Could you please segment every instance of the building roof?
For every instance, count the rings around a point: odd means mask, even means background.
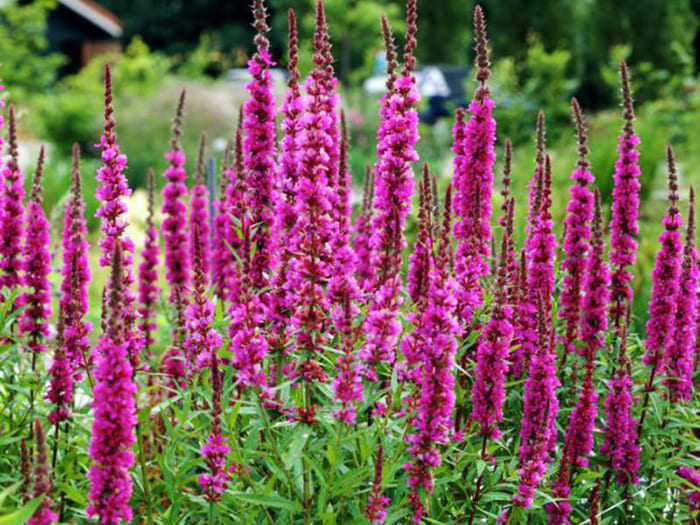
[[[58,0],[59,4],[69,9],[101,29],[113,38],[120,38],[123,32],[123,28],[120,20],[115,14],[91,0]]]

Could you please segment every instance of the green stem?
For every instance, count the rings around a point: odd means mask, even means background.
[[[142,481],[144,489],[144,496],[146,504],[147,516],[149,525],[153,525],[153,518],[151,504],[151,499],[147,476],[143,446],[142,442],[143,438],[140,423],[137,422],[136,427],[139,458],[142,476]]]

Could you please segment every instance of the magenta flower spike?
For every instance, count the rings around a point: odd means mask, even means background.
[[[610,261],[613,271],[612,279],[610,312],[613,325],[617,326],[623,320],[627,307],[632,304],[633,294],[631,283],[633,276],[631,269],[636,261],[638,226],[640,179],[639,154],[638,147],[641,141],[635,133],[633,121],[635,117],[629,77],[626,61],[620,63],[624,124],[622,133],[619,137],[617,162],[615,171],[610,232]]]
[[[231,160],[233,145],[230,141],[225,150],[218,195],[214,202],[215,213],[212,219],[213,231],[212,240],[211,281],[218,299],[224,303],[229,298],[231,283],[227,266],[231,263],[235,264],[235,257],[229,257],[230,250],[226,240],[229,231],[233,226],[230,216],[230,206],[228,196],[228,187],[235,182],[235,174]]]
[[[148,357],[150,347],[154,342],[153,333],[157,327],[155,320],[155,306],[158,301],[159,293],[158,282],[158,270],[160,250],[159,243],[159,232],[154,222],[155,206],[155,185],[153,169],[150,169],[148,179],[148,215],[146,223],[146,231],[144,245],[141,255],[142,260],[138,268],[139,280],[138,289],[140,306],[139,313],[141,317],[139,327],[143,335],[146,353]]]
[[[514,333],[513,337],[515,348],[511,355],[511,363],[510,372],[516,377],[520,377],[527,368],[527,365],[537,346],[537,306],[532,300],[532,294],[528,286],[527,257],[525,247],[521,251],[516,280],[517,286],[514,293]]]
[[[353,347],[356,337],[354,322],[358,309],[355,303],[360,294],[355,275],[356,262],[355,253],[349,244],[351,207],[350,203],[351,177],[348,164],[348,153],[349,141],[345,115],[341,112],[342,133],[341,137],[337,191],[337,212],[338,222],[333,241],[333,254],[331,274],[327,289],[328,297],[335,328],[341,339],[343,351],[336,364],[337,374],[333,381],[336,400],[341,402],[341,408],[334,413],[341,421],[351,424],[356,420],[356,405],[363,397],[361,372]]]
[[[700,512],[700,472],[688,466],[682,466],[677,469],[676,474],[685,480],[687,483],[682,485],[685,491],[685,496],[688,503],[689,511],[692,516],[697,516],[698,512]],[[691,525],[695,525],[692,519],[691,521]]]
[[[164,352],[160,368],[162,372],[168,379],[169,395],[174,395],[177,388],[183,388],[187,385],[185,379],[187,375],[186,358],[183,348],[183,344],[185,335],[185,325],[184,312],[185,306],[180,292],[181,288],[175,288],[175,302],[174,306],[176,317],[174,325],[173,334],[170,347]]]
[[[33,474],[34,480],[33,491],[32,495],[34,498],[43,497],[38,507],[32,515],[27,521],[27,525],[50,525],[58,522],[58,516],[52,509],[52,504],[51,493],[53,490],[53,484],[50,471],[46,446],[46,440],[44,430],[38,418],[35,422],[36,459]]]
[[[219,367],[217,354],[218,348],[211,353],[208,365],[211,369],[212,396],[211,413],[211,431],[206,441],[199,450],[207,465],[207,471],[198,477],[198,481],[204,494],[204,498],[210,502],[218,502],[228,486],[231,477],[227,465],[227,455],[231,451],[221,430],[221,421],[222,403],[221,399],[222,391],[221,373]]]
[[[479,423],[482,437],[498,439],[501,435],[498,425],[503,418],[502,407],[505,396],[505,379],[510,345],[513,334],[513,312],[508,300],[508,253],[510,240],[507,230],[502,239],[501,255],[491,315],[478,341],[477,359],[474,383],[472,389],[472,418]]]
[[[382,481],[383,465],[383,446],[380,444],[377,451],[377,457],[375,463],[375,473],[372,486],[369,494],[367,506],[364,513],[366,518],[368,518],[370,525],[383,525],[387,514],[386,510],[390,502],[389,498],[383,495]]]
[[[673,326],[676,313],[683,245],[681,235],[682,220],[678,206],[678,188],[674,153],[670,145],[667,150],[669,194],[669,206],[663,220],[664,229],[659,238],[660,247],[657,253],[655,264],[652,274],[652,294],[648,309],[649,318],[646,325],[647,333],[647,338],[645,343],[646,351],[643,361],[652,367],[651,377],[655,376],[663,367],[664,352],[672,341]],[[652,378],[650,385],[654,382]]]
[[[65,315],[61,308],[58,321],[56,338],[54,344],[54,353],[51,365],[49,371],[50,378],[48,382],[46,394],[46,399],[54,405],[48,417],[49,421],[53,424],[57,424],[68,419],[73,398],[74,384],[74,371],[70,357],[67,353],[67,347],[65,343],[65,325],[64,321]]]
[[[363,194],[361,213],[357,217],[353,228],[354,232],[353,247],[356,258],[356,275],[358,283],[363,292],[367,292],[371,288],[374,278],[373,268],[371,264],[372,259],[370,246],[372,217],[373,213],[374,181],[374,173],[369,163],[365,170],[365,182]]]
[[[666,369],[666,377],[664,381],[669,391],[671,401],[690,400],[693,389],[693,377],[695,353],[695,340],[697,328],[698,290],[698,280],[699,276],[698,259],[695,237],[695,196],[692,186],[690,192],[690,202],[678,291],[675,302],[676,306],[676,311],[673,323],[673,334],[664,357],[664,362]]]
[[[165,256],[166,278],[171,288],[170,299],[171,304],[175,304],[178,292],[183,299],[190,281],[190,264],[188,244],[189,238],[187,231],[187,206],[185,202],[187,194],[185,162],[185,154],[181,147],[180,140],[185,99],[184,89],[180,96],[172,128],[171,150],[164,155],[169,164],[163,176],[167,181],[162,191],[163,199],[162,211],[164,218],[162,225],[165,251]]]
[[[394,363],[398,337],[401,328],[397,315],[401,302],[400,292],[402,287],[400,275],[401,253],[406,243],[403,232],[406,217],[410,210],[414,187],[413,163],[419,161],[415,148],[418,138],[418,116],[416,108],[419,96],[413,71],[417,65],[413,53],[416,46],[417,16],[415,0],[408,0],[406,44],[404,50],[404,65],[400,75],[394,78],[390,61],[388,91],[384,96],[381,104],[377,151],[378,160],[375,166],[375,191],[374,202],[375,212],[372,218],[372,235],[370,242],[372,253],[372,263],[375,269],[374,295],[369,307],[365,323],[366,341],[359,354],[366,366],[366,376],[371,380],[377,379],[377,365],[381,363]]]
[[[251,271],[251,239],[249,225],[245,224],[243,232],[242,263],[239,269],[239,279],[241,295],[233,304],[230,312],[231,320],[229,327],[229,335],[231,342],[229,349],[234,353],[232,364],[237,373],[237,378],[242,386],[255,387],[265,386],[265,371],[262,365],[268,353],[268,342],[260,328],[265,310],[259,294],[254,293]]]
[[[427,163],[423,163],[423,173],[419,187],[419,198],[418,231],[411,255],[409,257],[407,280],[407,290],[413,304],[417,304],[426,297],[426,292],[429,285],[428,275],[431,268],[431,261],[433,253],[433,240],[431,179]]]
[[[65,208],[63,222],[62,243],[61,296],[59,300],[59,308],[64,316],[64,340],[66,357],[70,360],[72,370],[80,378],[81,370],[85,370],[91,361],[89,341],[87,335],[92,328],[90,323],[84,319],[88,309],[87,286],[91,276],[87,254],[89,247],[87,240],[87,230],[85,212],[85,203],[83,198],[80,168],[80,153],[78,145],[73,145],[73,158],[71,196]]]
[[[605,342],[604,335],[607,328],[607,309],[609,289],[610,273],[605,260],[605,246],[603,232],[600,196],[596,188],[591,243],[583,283],[584,296],[581,311],[581,332],[586,358],[586,372],[584,382],[579,394],[578,403],[570,415],[565,437],[565,454],[562,461],[573,468],[588,466],[588,457],[592,451],[594,426],[597,415],[597,397],[593,377],[597,352],[602,348]]]
[[[634,402],[632,391],[633,382],[630,376],[630,363],[626,351],[626,328],[622,326],[622,335],[619,339],[619,351],[618,364],[613,376],[608,385],[609,391],[604,404],[606,419],[603,442],[599,452],[609,458],[610,466],[617,474],[616,478],[620,485],[629,482],[636,483],[638,479],[637,473],[640,467],[640,454],[637,429],[639,422],[632,417],[632,409]]]
[[[533,297],[541,296],[549,312],[555,288],[555,280],[554,269],[557,244],[556,238],[553,232],[553,225],[551,209],[552,204],[551,183],[551,161],[549,155],[546,155],[539,202],[540,208],[533,230],[529,233],[526,243],[528,254],[528,281]]]
[[[528,184],[528,217],[526,230],[529,234],[535,226],[538,217],[540,213],[540,208],[539,204],[541,196],[544,174],[546,147],[546,138],[545,115],[541,109],[537,114],[536,129],[536,156],[535,160],[536,166],[532,177]]]
[[[211,237],[210,232],[209,191],[206,185],[205,176],[205,161],[206,135],[202,132],[200,139],[198,158],[195,176],[195,183],[192,189],[190,208],[189,226],[191,258],[190,263],[190,267],[194,268],[195,249],[194,246],[194,231],[198,229],[200,246],[199,247],[202,269],[207,277],[207,283],[210,271],[211,249],[210,251]]]
[[[131,288],[135,281],[133,270],[133,258],[134,246],[132,240],[125,234],[129,223],[125,216],[127,209],[124,199],[132,194],[124,171],[127,165],[127,157],[120,152],[115,131],[116,123],[113,117],[111,72],[108,64],[105,64],[105,94],[104,131],[96,147],[101,149],[101,164],[97,173],[97,179],[100,184],[96,191],[96,195],[101,204],[96,213],[101,220],[102,238],[99,243],[101,249],[100,266],[110,267],[115,245],[119,241],[122,258],[120,266],[123,274],[120,278],[123,301],[123,308],[125,335],[125,341],[128,346],[132,367],[138,366],[138,353],[144,345],[139,332],[135,330],[135,324],[138,316],[134,307],[135,296]],[[114,283],[108,282],[108,289]]]
[[[578,148],[577,166],[571,176],[573,183],[570,188],[570,198],[567,208],[563,243],[565,256],[561,266],[565,273],[560,300],[561,315],[566,325],[563,343],[567,352],[575,350],[574,342],[579,335],[582,297],[582,288],[591,234],[591,222],[593,218],[594,197],[591,188],[595,178],[589,170],[587,137],[585,121],[580,107],[576,98],[572,98],[571,105],[577,134]]]
[[[272,78],[269,69],[274,65],[269,50],[269,42],[265,35],[269,30],[266,20],[267,15],[264,0],[254,0],[253,4],[254,26],[257,32],[255,39],[257,49],[255,54],[248,64],[248,69],[252,79],[247,86],[250,96],[244,107],[243,129],[246,133],[243,142],[247,184],[249,189],[246,202],[250,211],[252,223],[257,225],[252,240],[255,252],[251,265],[252,281],[254,287],[261,288],[267,285],[267,277],[275,251],[273,226],[274,221],[273,200],[276,147],[275,136],[275,105],[272,93]]]
[[[518,493],[514,497],[514,502],[517,506],[530,507],[536,491],[551,461],[551,454],[554,450],[557,436],[556,419],[559,408],[559,404],[556,394],[556,389],[559,385],[555,367],[554,336],[549,326],[549,315],[545,309],[545,302],[540,295],[538,302],[538,346],[536,352],[532,355],[525,387],[520,435],[520,477]]]
[[[0,289],[6,289],[10,292],[21,284],[22,256],[22,244],[24,237],[24,217],[25,213],[23,202],[25,194],[24,187],[24,176],[19,165],[17,137],[14,106],[10,104],[9,111],[8,148],[7,153],[8,157],[2,170],[2,176],[3,180],[0,205]]]
[[[482,7],[477,5],[474,10],[474,31],[476,43],[476,79],[479,84],[469,108],[470,118],[465,124],[466,115],[463,109],[459,109],[453,132],[454,140],[452,150],[455,155],[454,162],[455,220],[454,233],[457,243],[455,266],[455,273],[460,286],[458,297],[460,320],[466,330],[471,323],[473,311],[483,303],[480,279],[489,272],[488,261],[492,236],[491,226],[492,206],[493,168],[496,157],[494,148],[496,128],[496,123],[492,115],[494,104],[486,83],[491,74],[485,21]]]
[[[420,359],[420,377],[417,385],[416,412],[411,421],[413,430],[406,438],[412,460],[404,466],[408,473],[407,482],[410,489],[408,499],[413,511],[413,522],[420,523],[426,511],[418,490],[423,489],[431,493],[433,489],[433,472],[442,462],[439,446],[447,444],[452,436],[453,424],[452,412],[455,404],[455,384],[454,369],[458,335],[460,327],[457,316],[456,281],[452,274],[453,256],[450,243],[451,221],[451,186],[448,186],[445,202],[444,220],[433,268],[430,273],[425,310],[418,329],[422,345]]]
[[[46,348],[44,342],[49,333],[48,319],[51,315],[51,285],[49,279],[49,275],[51,271],[50,234],[50,226],[43,209],[42,186],[42,174],[44,162],[44,149],[42,145],[32,183],[32,190],[25,210],[27,221],[25,232],[25,242],[22,255],[22,267],[24,271],[23,284],[27,290],[21,293],[17,301],[17,305],[24,308],[19,321],[19,332],[27,337],[27,344],[32,351],[38,353],[44,352]]]
[[[283,132],[278,167],[279,200],[277,222],[277,234],[282,235],[291,230],[295,221],[294,207],[296,203],[296,185],[299,177],[301,145],[302,122],[305,106],[299,83],[300,75],[298,67],[298,40],[296,16],[293,9],[288,10],[288,30],[289,34],[288,49],[289,62],[287,67],[290,74],[281,112],[283,116],[281,127]],[[284,250],[283,241],[279,248]]]
[[[194,251],[193,272],[193,297],[185,312],[185,331],[184,348],[188,356],[190,375],[195,370],[211,366],[212,355],[216,353],[221,345],[222,339],[220,335],[213,327],[215,312],[215,304],[208,296],[208,274],[205,269],[203,260],[204,242],[201,233],[197,225],[193,225],[192,247]]]
[[[134,429],[136,422],[135,398],[136,388],[132,378],[133,370],[130,362],[124,300],[121,238],[116,238],[113,244],[114,251],[109,257],[111,268],[109,295],[109,317],[106,328],[97,345],[97,365],[95,371],[94,399],[92,406],[94,416],[89,453],[92,465],[88,473],[89,487],[87,514],[89,519],[96,518],[101,523],[107,524],[132,523],[132,510],[129,504],[132,489],[130,471],[134,461],[132,446],[135,440]]]

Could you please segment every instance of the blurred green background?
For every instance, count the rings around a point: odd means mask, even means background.
[[[569,114],[570,96],[577,96],[589,119],[592,168],[605,201],[609,205],[620,120],[617,66],[623,57],[630,65],[638,114],[637,129],[642,139],[643,200],[640,251],[636,285],[642,317],[664,201],[664,152],[666,143],[673,142],[679,159],[682,187],[700,180],[700,152],[693,145],[700,131],[700,98],[697,92],[700,0],[483,0],[492,50],[493,74],[490,84],[497,106],[499,163],[505,136],[514,140],[514,182],[516,195],[522,195],[533,168],[533,135],[536,112],[542,107],[547,112],[549,145],[554,167],[555,214],[560,232],[576,149]],[[163,171],[172,115],[180,88],[188,88],[184,142],[192,168],[200,130],[205,130],[214,146],[209,153],[220,163],[224,143],[232,136],[240,104],[245,99],[245,81],[230,73],[244,66],[253,52],[250,1],[187,0],[102,0],[98,3],[122,20],[121,53],[101,56],[72,74],[67,57],[51,48],[47,23],[61,6],[61,1],[0,2],[0,75],[6,88],[5,97],[18,107],[23,164],[29,171],[40,142],[51,151],[44,200],[58,228],[62,201],[69,186],[71,144],[76,140],[81,145],[91,231],[96,229],[94,190],[95,148],[102,127],[102,64],[108,59],[114,66],[115,104],[120,143],[129,160],[131,185],[137,189],[131,209],[134,236],[138,241],[146,210],[142,192],[148,168]],[[385,12],[402,44],[404,2],[397,0],[326,0],[342,99],[352,132],[351,162],[356,186],[355,199],[358,203],[365,163],[373,163],[378,97],[363,90],[363,82],[377,70],[382,47],[379,18]],[[470,66],[473,61],[471,15],[475,2],[462,0],[419,1],[418,65]],[[286,65],[286,10],[293,6],[299,18],[303,74],[309,70],[314,0],[269,0],[272,52],[281,69]],[[445,186],[451,174],[451,116],[430,125],[421,124],[420,154]],[[467,101],[473,88],[470,73],[463,84]],[[280,81],[276,94],[279,103],[284,86]],[[525,200],[521,197],[519,215],[522,222]],[[408,225],[409,238],[414,234],[414,219]]]

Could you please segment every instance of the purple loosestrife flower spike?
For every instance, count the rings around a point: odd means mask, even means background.
[[[132,510],[129,504],[132,488],[131,477],[129,471],[134,461],[132,446],[135,440],[134,429],[136,423],[135,400],[136,386],[132,379],[133,370],[130,362],[127,343],[125,337],[128,333],[125,325],[122,258],[121,241],[118,237],[113,245],[114,251],[110,256],[111,272],[109,294],[109,317],[106,331],[101,336],[97,346],[98,359],[95,374],[94,400],[92,404],[94,416],[90,446],[91,467],[88,473],[90,483],[89,500],[87,515],[91,519],[96,517],[100,523],[117,525],[123,521],[130,524],[132,517]]]
[[[194,231],[199,230],[200,245],[199,249],[200,253],[202,269],[208,277],[210,270],[211,253],[210,249],[209,200],[209,191],[206,185],[205,176],[205,161],[206,135],[202,132],[200,139],[199,149],[196,172],[195,173],[195,183],[192,189],[190,205],[190,221],[189,228],[190,232],[191,267],[194,267],[194,259],[195,255],[194,242]]]
[[[238,375],[238,379],[243,386],[263,386],[265,382],[265,372],[262,365],[268,351],[267,341],[260,329],[265,311],[259,294],[254,293],[251,272],[251,236],[248,223],[244,223],[243,232],[242,261],[239,270],[238,277],[240,285],[240,296],[234,303],[230,312],[231,322],[229,326],[230,348],[234,353],[232,364]]]
[[[187,194],[185,163],[185,154],[181,147],[180,140],[185,99],[184,89],[180,96],[172,128],[171,150],[164,155],[169,164],[164,174],[167,181],[162,191],[163,199],[162,211],[164,218],[162,225],[165,251],[166,278],[171,288],[170,301],[174,306],[177,293],[184,295],[189,284],[189,257],[187,227],[187,206],[185,202]]]
[[[683,484],[682,487],[685,491],[685,495],[688,502],[689,511],[693,517],[690,523],[692,525],[697,525],[697,516],[700,511],[700,472],[688,466],[682,466],[677,469],[676,474],[680,477],[687,481],[687,484]]]
[[[355,276],[356,261],[355,253],[349,244],[351,207],[350,203],[351,175],[348,164],[349,137],[344,112],[341,112],[341,138],[337,190],[337,211],[338,223],[333,242],[333,253],[331,275],[328,285],[327,291],[331,309],[331,315],[337,332],[341,337],[343,353],[337,360],[337,374],[333,382],[336,400],[341,402],[341,409],[335,413],[342,422],[354,423],[356,418],[356,405],[363,397],[361,373],[353,347],[356,337],[354,322],[358,309],[355,303],[360,294]]]
[[[25,504],[29,501],[31,489],[31,460],[29,451],[26,440],[23,436],[20,442],[20,451],[21,457],[20,470],[22,482],[20,488],[20,493],[22,497],[22,503]]]
[[[536,167],[532,178],[528,184],[529,189],[528,198],[528,219],[526,231],[530,232],[536,223],[540,212],[540,203],[545,163],[546,147],[546,138],[545,115],[541,109],[537,114],[536,131],[536,155],[535,159]]]
[[[496,157],[494,148],[496,128],[496,123],[492,115],[494,104],[485,81],[490,77],[490,64],[485,20],[481,6],[477,5],[474,10],[474,31],[476,43],[476,78],[479,83],[468,111],[472,114],[465,124],[465,110],[459,109],[453,132],[454,172],[455,208],[456,220],[454,230],[457,246],[455,264],[455,273],[460,286],[458,298],[460,320],[465,331],[471,322],[473,313],[483,302],[480,279],[488,273],[488,261],[492,236],[491,225],[492,207],[493,168]]]
[[[433,492],[433,472],[442,462],[439,446],[448,444],[453,428],[453,410],[455,402],[455,382],[454,371],[459,325],[457,318],[456,282],[452,274],[452,256],[449,233],[451,229],[451,188],[448,187],[445,203],[445,216],[434,266],[430,273],[424,314],[417,329],[422,345],[420,352],[420,374],[416,404],[416,412],[411,421],[413,430],[406,438],[409,452],[413,457],[404,467],[408,472],[407,482],[410,488],[408,499],[413,511],[413,521],[419,523],[426,512],[419,493],[420,488]]]
[[[73,144],[73,161],[71,195],[64,212],[62,242],[61,296],[59,300],[59,308],[64,317],[64,340],[66,356],[70,361],[73,372],[80,378],[80,370],[86,368],[90,361],[90,343],[87,336],[92,327],[90,323],[84,320],[88,307],[87,286],[91,276],[87,254],[89,248],[87,240],[87,230],[85,212],[85,203],[83,198],[80,168],[80,151],[78,145]]]
[[[637,426],[639,422],[632,417],[632,409],[634,402],[632,391],[633,382],[630,373],[630,361],[626,354],[627,334],[627,326],[621,325],[620,331],[617,367],[614,372],[613,377],[608,384],[609,391],[604,404],[606,419],[603,442],[600,449],[600,453],[608,457],[610,468],[617,472],[617,481],[621,484],[638,481],[637,473],[640,467],[640,452],[638,444]]]
[[[24,208],[22,203],[24,199],[24,176],[19,165],[16,124],[14,106],[10,104],[9,109],[8,158],[2,170],[2,180],[3,178],[0,206],[0,290],[5,288],[10,292],[21,283],[21,273],[22,267],[21,248],[24,235]]]
[[[19,333],[27,335],[29,348],[34,352],[40,353],[46,350],[44,342],[49,332],[48,319],[51,315],[51,285],[48,278],[51,271],[50,234],[50,226],[43,209],[42,188],[42,174],[44,162],[44,146],[41,147],[32,183],[32,189],[26,208],[27,223],[26,227],[22,266],[24,270],[23,284],[28,290],[22,293],[18,298],[17,305],[25,307],[19,321]]]
[[[565,273],[560,300],[561,315],[566,325],[563,343],[567,352],[574,350],[574,342],[578,336],[581,312],[582,292],[581,288],[585,270],[591,234],[590,224],[593,218],[594,197],[591,188],[594,178],[589,169],[586,126],[580,106],[576,98],[572,98],[571,105],[577,134],[578,150],[577,166],[571,176],[573,183],[570,188],[570,198],[567,208],[563,243],[565,256],[561,266]]]
[[[288,286],[290,290],[291,326],[296,338],[296,348],[303,356],[300,372],[308,383],[326,377],[316,360],[321,347],[327,338],[322,329],[330,307],[330,301],[325,289],[333,274],[333,244],[337,239],[338,231],[335,187],[330,164],[333,132],[331,128],[333,121],[327,113],[328,109],[327,97],[333,95],[328,89],[328,73],[332,60],[326,49],[329,40],[322,1],[316,4],[316,26],[314,36],[313,69],[306,80],[307,103],[302,120],[302,126],[299,174],[296,186],[295,214],[297,218],[290,236],[290,248],[294,255],[289,262]]]
[[[65,317],[63,309],[60,310],[58,323],[56,339],[54,343],[54,356],[49,370],[50,378],[47,389],[46,395],[46,399],[54,405],[52,410],[48,417],[49,421],[54,424],[64,421],[69,417],[73,396],[74,383],[72,363],[67,353],[67,348],[65,344]]]
[[[275,106],[272,91],[272,78],[269,69],[274,65],[269,50],[269,42],[265,35],[269,29],[266,22],[267,15],[263,0],[254,0],[253,4],[254,26],[257,32],[255,39],[256,53],[248,63],[248,69],[252,79],[247,86],[250,96],[244,107],[243,129],[246,133],[243,142],[247,183],[249,188],[247,195],[247,204],[251,214],[253,224],[257,225],[252,240],[256,250],[251,264],[252,283],[257,289],[267,285],[266,273],[270,268],[274,253],[273,231],[274,213],[272,208],[273,192],[275,184]]]
[[[633,295],[631,284],[633,276],[630,270],[635,265],[637,248],[639,201],[639,193],[641,188],[638,146],[641,142],[634,129],[634,109],[627,66],[624,60],[620,62],[620,73],[622,88],[623,116],[625,123],[617,146],[618,156],[614,178],[613,198],[610,231],[610,260],[613,270],[610,314],[613,324],[617,327],[624,317],[627,307],[632,303]]]
[[[227,489],[230,478],[230,474],[227,468],[227,455],[231,451],[221,430],[222,394],[222,385],[217,354],[218,348],[211,355],[210,361],[212,390],[211,419],[211,430],[206,442],[201,446],[200,453],[207,463],[208,472],[202,474],[198,477],[198,481],[204,493],[204,497],[207,501],[216,502],[220,500],[222,495]]]
[[[512,182],[511,178],[512,168],[512,146],[510,138],[508,136],[505,140],[504,153],[504,161],[502,183],[503,187],[500,193],[503,198],[503,203],[501,209],[503,214],[499,219],[500,225],[506,227],[506,220],[508,202],[512,192],[511,187]]]
[[[184,348],[188,355],[190,365],[189,370],[199,369],[210,366],[212,356],[217,352],[222,342],[221,336],[213,327],[216,305],[208,296],[208,275],[204,267],[203,257],[204,247],[204,241],[198,226],[194,224],[192,243],[194,252],[193,271],[193,297],[191,303],[186,307],[185,326],[186,334],[184,342]]]
[[[498,438],[502,435],[498,425],[503,416],[502,407],[505,396],[505,378],[510,344],[513,333],[512,319],[513,313],[511,306],[507,301],[508,294],[507,283],[509,239],[508,232],[502,238],[501,256],[493,302],[491,316],[478,342],[477,359],[474,383],[472,389],[472,418],[480,424],[482,436]]]
[[[695,238],[695,197],[694,190],[691,186],[690,193],[690,201],[679,285],[675,301],[676,309],[675,317],[673,321],[673,334],[670,342],[666,349],[664,360],[666,368],[666,376],[665,383],[669,390],[670,399],[675,402],[682,400],[690,400],[693,388],[693,377],[698,300],[697,294],[699,273],[698,266],[698,256]]]
[[[229,143],[226,149],[221,178],[219,196],[215,204],[216,213],[213,219],[213,225],[214,233],[212,241],[212,281],[217,297],[224,303],[230,299],[234,282],[234,276],[236,261],[231,249],[235,244],[233,239],[235,235],[232,217],[234,213],[231,202],[232,192],[230,188],[237,183],[236,176],[232,163],[233,144]]]
[[[416,304],[425,297],[429,282],[428,273],[430,269],[433,247],[433,225],[431,185],[431,180],[427,163],[423,163],[423,173],[419,187],[419,198],[418,231],[412,252],[409,258],[407,281],[407,289],[413,303]]]
[[[511,366],[510,371],[518,378],[527,368],[527,364],[537,345],[536,306],[533,302],[528,283],[526,250],[522,248],[516,278],[516,288],[514,294],[514,338],[515,348],[511,357]]]
[[[46,440],[43,427],[38,418],[35,421],[35,436],[37,448],[36,461],[34,469],[34,477],[33,498],[43,497],[41,502],[33,514],[27,521],[27,525],[49,525],[58,521],[58,516],[52,509],[51,493],[53,489],[53,485],[50,472],[46,447]]]
[[[375,212],[372,218],[372,235],[370,241],[372,261],[376,274],[373,300],[370,304],[365,323],[366,341],[359,354],[366,365],[366,376],[371,379],[377,379],[377,365],[383,362],[394,363],[397,341],[401,328],[397,316],[401,301],[401,252],[405,246],[403,231],[406,217],[410,210],[414,187],[413,163],[419,161],[415,146],[418,140],[418,117],[416,106],[419,100],[419,94],[412,71],[415,65],[413,50],[416,44],[416,0],[409,0],[407,6],[407,27],[403,70],[394,82],[390,81],[391,88],[383,97],[381,103],[377,151],[378,159],[375,166]]]
[[[648,309],[649,318],[647,324],[646,354],[643,358],[644,363],[652,366],[652,377],[663,367],[664,352],[672,340],[673,325],[676,312],[682,254],[682,241],[680,229],[682,225],[682,220],[678,206],[678,189],[675,160],[670,144],[667,149],[669,196],[669,206],[663,220],[664,229],[659,238],[660,249],[658,250],[652,276],[652,295]]]
[[[551,454],[554,450],[557,434],[555,422],[559,407],[556,390],[559,385],[556,375],[553,334],[548,325],[548,317],[544,299],[540,296],[537,303],[538,333],[538,344],[529,366],[529,374],[525,384],[524,403],[520,434],[520,479],[518,492],[514,497],[515,504],[522,507],[529,507],[532,503],[535,492],[551,460]]]
[[[153,169],[149,169],[148,178],[148,215],[146,223],[146,231],[144,245],[141,256],[142,260],[139,266],[139,284],[138,289],[140,306],[139,311],[141,318],[139,326],[144,338],[146,354],[154,342],[153,333],[157,327],[155,320],[155,306],[158,301],[159,293],[158,282],[158,270],[160,250],[159,245],[159,232],[154,222],[155,206],[155,185]]]
[[[357,217],[354,226],[355,236],[353,240],[353,247],[356,257],[356,262],[357,280],[363,291],[368,291],[372,285],[373,279],[373,268],[371,264],[371,252],[370,241],[372,233],[371,229],[373,210],[374,184],[374,172],[368,163],[365,170],[365,184],[364,188],[361,212]]]
[[[569,423],[566,430],[563,463],[575,467],[588,467],[588,457],[592,451],[594,426],[597,415],[597,396],[593,378],[596,354],[604,345],[604,337],[607,326],[606,310],[608,301],[610,273],[605,261],[605,244],[603,236],[602,213],[599,193],[596,188],[591,243],[583,285],[584,296],[581,312],[581,330],[586,358],[586,373],[577,404],[569,417]]]
[[[546,154],[543,175],[541,182],[538,202],[539,212],[526,241],[526,246],[528,253],[528,283],[534,302],[540,297],[544,302],[547,313],[551,310],[551,299],[554,292],[555,278],[554,271],[555,255],[557,244],[556,238],[553,232],[553,225],[551,209],[552,204],[551,187],[551,161],[549,155]]]
[[[97,173],[97,179],[100,184],[96,191],[96,195],[101,204],[96,213],[101,220],[102,238],[99,243],[101,250],[100,265],[104,267],[110,266],[115,244],[120,243],[119,249],[122,257],[120,265],[123,275],[120,276],[125,335],[125,342],[129,351],[132,367],[138,366],[138,353],[142,347],[141,333],[134,330],[137,316],[134,306],[135,297],[131,287],[135,281],[132,268],[134,247],[132,240],[125,234],[129,223],[125,216],[127,209],[124,199],[132,195],[124,171],[127,165],[127,157],[120,152],[115,131],[116,123],[113,117],[111,72],[109,66],[105,64],[105,94],[104,131],[96,147],[101,148],[101,164]],[[108,289],[114,284],[110,280]]]
[[[383,525],[386,518],[386,509],[390,503],[390,499],[383,495],[382,482],[383,460],[383,447],[380,443],[377,450],[377,457],[375,463],[375,473],[373,482],[368,499],[367,506],[364,513],[369,520],[369,525]]]

